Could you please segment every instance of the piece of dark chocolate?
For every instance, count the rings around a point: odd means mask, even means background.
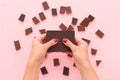
[[[69,14],[73,13],[72,12],[71,7],[69,6],[64,9],[66,9],[66,13]]]
[[[53,16],[57,16],[57,9],[55,8],[50,9],[52,10],[52,14]]]
[[[41,20],[42,21],[46,19],[46,17],[42,11],[41,13],[40,11],[39,16]]]
[[[80,31],[85,31],[85,27],[81,26],[77,26],[79,32]]]
[[[54,62],[54,66],[59,66],[60,64],[59,59],[58,58],[54,58],[53,60]]]
[[[87,39],[83,38],[81,39],[83,40],[89,45],[91,41]]]
[[[81,26],[86,27],[87,27],[90,21],[88,18],[85,18],[80,24]]]
[[[97,49],[95,49],[91,48],[91,53],[92,55],[96,55],[97,51]]]
[[[62,31],[66,31],[67,29],[67,28],[62,22],[59,27]]]
[[[46,30],[44,29],[42,29],[38,31],[42,34],[45,34],[46,32]]]
[[[78,20],[78,19],[73,17],[72,20],[72,25],[76,25]]]
[[[97,36],[101,38],[105,35],[104,34],[102,31],[98,30],[97,29],[96,34]]]
[[[96,66],[100,66],[98,65],[103,61],[99,60],[96,60]]]
[[[63,75],[69,76],[69,68],[64,66],[63,73]]]
[[[21,14],[19,18],[20,21],[23,22],[25,18],[25,14]]]
[[[34,24],[38,24],[40,21],[36,18],[38,17],[33,17],[32,20],[34,23]]]
[[[15,41],[14,40],[15,49],[17,50],[21,49],[21,46],[19,40]]]
[[[32,27],[25,29],[25,35],[28,35],[33,32]]]
[[[48,74],[48,72],[46,68],[47,67],[43,67],[41,68],[41,72],[44,76],[44,74]]]
[[[62,6],[60,8],[60,14],[64,14],[66,10],[66,7]]]
[[[67,30],[68,31],[74,31],[74,29],[72,25],[69,25],[69,26]]]
[[[46,1],[42,3],[44,10],[48,10],[49,8],[49,6],[47,2]]]
[[[90,21],[91,23],[95,18],[95,17],[91,15],[89,15],[88,18]]]

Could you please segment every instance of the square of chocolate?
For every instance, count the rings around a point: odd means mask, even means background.
[[[96,66],[100,66],[98,65],[103,61],[99,60],[96,60]]]
[[[71,7],[69,6],[64,9],[66,9],[66,13],[69,14],[73,13],[72,12]]]
[[[59,59],[58,58],[54,58],[53,60],[54,62],[54,66],[59,66],[60,64]]]
[[[41,20],[42,21],[46,19],[46,17],[42,11],[41,13],[40,11],[39,16]]]
[[[78,20],[78,19],[73,17],[72,20],[72,25],[76,25]]]
[[[42,3],[44,10],[48,10],[49,8],[49,6],[47,2],[46,1]]]
[[[45,34],[46,32],[46,30],[44,29],[42,29],[38,31],[42,34]]]
[[[14,41],[15,49],[17,50],[21,49],[20,43],[18,39],[17,41]]]
[[[63,6],[61,6],[60,9],[60,14],[64,14],[66,10],[67,9]]]
[[[96,34],[97,36],[101,38],[105,35],[104,34],[102,31],[98,30],[97,29]]]
[[[41,72],[44,76],[44,74],[48,74],[48,72],[46,68],[47,67],[43,67],[41,68]]]
[[[77,26],[79,32],[80,31],[85,31],[85,27],[81,26]]]
[[[88,18],[90,21],[91,23],[95,18],[95,17],[91,15],[89,15]]]
[[[25,29],[25,35],[28,35],[33,32],[32,27]]]
[[[50,9],[52,10],[52,14],[53,16],[57,16],[57,9],[55,8]]]
[[[74,31],[74,29],[72,25],[69,25],[69,26],[67,30],[68,31]]]
[[[75,32],[73,31],[49,31],[51,30],[47,31],[46,38],[45,37],[45,42],[47,42],[51,40],[51,39],[58,38],[59,42],[55,45],[49,48],[48,51],[49,52],[71,52],[71,49],[68,47],[64,45],[63,40],[64,38],[68,38],[69,40],[75,44]]]
[[[83,40],[89,45],[91,41],[87,39],[83,38],[81,39]]]
[[[63,75],[68,76],[69,76],[69,68],[64,66],[63,73]]]
[[[62,22],[59,27],[62,31],[66,31],[67,29],[67,28]]]
[[[35,17],[33,17],[32,20],[34,24],[38,24],[40,21]]]
[[[23,22],[25,18],[25,14],[21,14],[19,18],[20,21]]]
[[[82,26],[87,27],[90,21],[88,18],[86,18],[79,24]]]
[[[96,55],[97,51],[97,49],[95,49],[91,48],[91,53],[92,55]]]

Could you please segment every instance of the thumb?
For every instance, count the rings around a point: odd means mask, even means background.
[[[72,43],[69,39],[65,38],[63,39],[63,43],[67,46],[74,52],[76,48],[76,45]]]
[[[54,45],[58,43],[58,38],[55,38],[53,39],[48,42],[44,44],[46,48],[47,49]]]

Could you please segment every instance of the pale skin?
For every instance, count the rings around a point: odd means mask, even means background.
[[[43,43],[44,37],[45,39],[46,34],[42,35],[39,37],[33,39],[32,43],[32,47],[29,59],[28,60],[24,75],[23,80],[39,80],[39,73],[41,64],[43,63],[48,49],[49,48],[54,45],[58,43],[60,41],[57,38],[53,39],[46,43]],[[89,59],[88,52],[88,47],[87,43],[82,40],[80,40],[76,38],[75,39],[75,40],[77,44],[78,45],[74,45],[69,39],[65,38],[63,40],[64,45],[68,46],[72,51],[72,54],[74,58],[76,66],[80,72],[82,79],[83,80],[99,80],[96,73],[91,64]]]

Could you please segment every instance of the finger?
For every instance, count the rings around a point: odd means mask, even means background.
[[[46,34],[44,34],[40,35],[40,36],[35,39],[41,42],[39,43],[42,43],[46,36]]]
[[[80,45],[81,41],[81,40],[76,37],[75,36],[75,40],[78,46]]]

